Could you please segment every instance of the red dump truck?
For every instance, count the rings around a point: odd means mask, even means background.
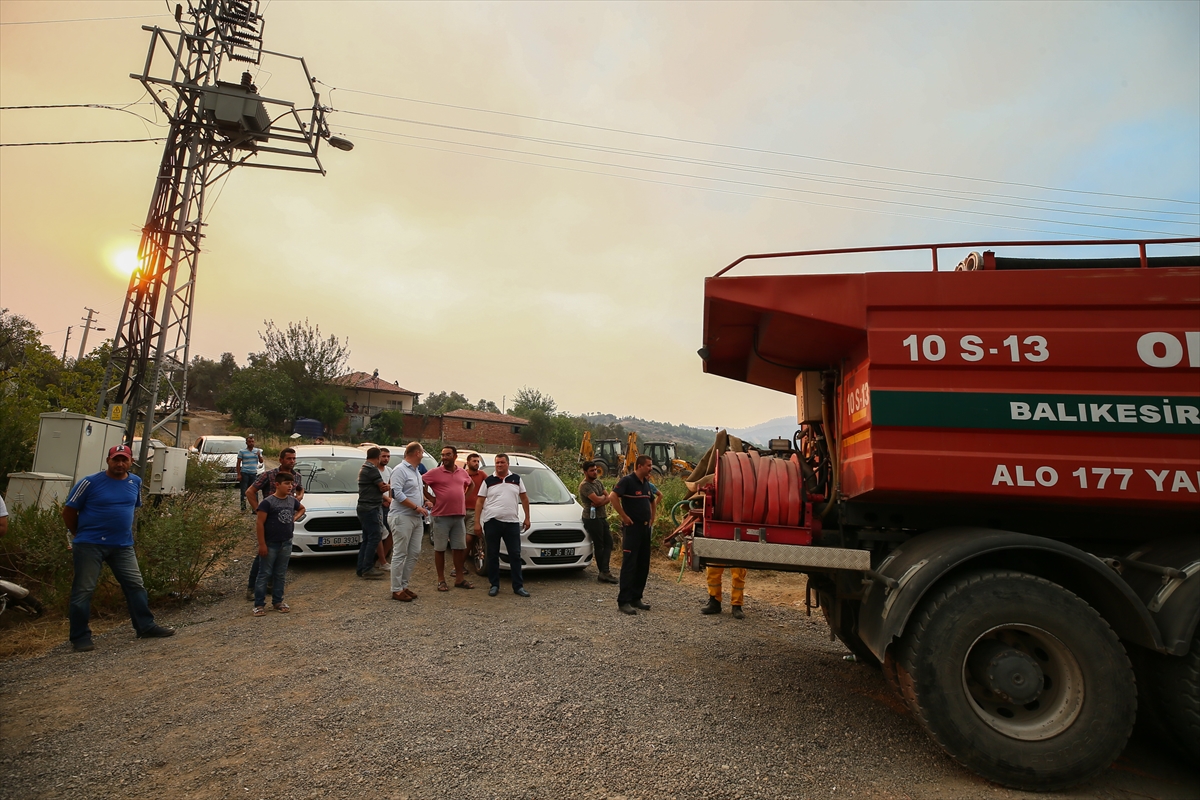
[[[705,489],[689,550],[693,567],[718,564],[807,573],[811,607],[821,607],[834,634],[863,660],[878,664],[932,738],[951,756],[990,780],[1021,789],[1050,791],[1098,775],[1122,750],[1139,715],[1194,763],[1200,761],[1200,257],[1194,256],[1199,238],[1148,241],[964,243],[763,254],[743,257],[706,281],[702,357],[706,372],[796,395],[799,428],[793,442],[772,442],[773,455],[729,452],[717,458],[715,481]],[[729,275],[746,260],[811,265],[818,256],[872,258],[904,250],[932,253],[933,270],[819,274]],[[1044,257],[1067,252],[1088,256],[1096,245],[1127,248],[1128,257]]]

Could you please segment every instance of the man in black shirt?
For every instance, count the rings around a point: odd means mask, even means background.
[[[389,483],[384,482],[379,467],[381,448],[372,447],[367,450],[367,458],[358,475],[358,500],[356,511],[362,530],[362,535],[356,572],[360,578],[378,579],[383,577],[383,571],[375,567],[376,553],[383,529],[382,508],[384,496],[390,489]]]
[[[610,500],[624,525],[622,537],[623,557],[619,581],[618,607],[622,613],[635,615],[638,609],[649,611],[650,605],[642,600],[649,570],[652,514],[651,504],[652,500],[648,477],[652,468],[652,459],[648,456],[642,455],[637,458],[633,474],[627,475],[618,481],[610,495]]]

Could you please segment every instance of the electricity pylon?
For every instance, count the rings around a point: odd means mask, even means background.
[[[340,149],[351,150],[352,144],[329,133],[320,99],[303,58],[263,50],[263,21],[257,0],[192,0],[186,10],[176,5],[177,32],[143,25],[152,36],[144,69],[129,76],[141,82],[171,122],[138,251],[139,266],[131,276],[96,412],[127,423],[125,441],[131,445],[139,421],[144,429],[137,464],[146,465],[151,437],[173,421],[175,445],[181,444],[198,259],[204,232],[203,218],[207,189],[237,166],[325,173],[317,154],[321,138]],[[301,104],[261,96],[247,71],[235,82],[221,80],[222,65],[242,70],[242,64],[258,65],[264,55],[292,60],[303,70],[311,96]]]

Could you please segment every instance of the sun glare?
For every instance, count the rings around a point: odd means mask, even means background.
[[[110,258],[110,262],[113,269],[117,274],[124,278],[129,278],[139,266],[136,247],[128,247],[115,251]]]

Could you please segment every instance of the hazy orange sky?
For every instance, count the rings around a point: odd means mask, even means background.
[[[230,350],[243,364],[266,320],[308,319],[350,341],[352,369],[372,371],[413,391],[453,390],[498,402],[525,384],[552,395],[564,411],[605,412],[700,425],[746,426],[795,411],[793,397],[703,374],[700,359],[703,279],[742,254],[778,250],[989,238],[1126,237],[1144,231],[1196,236],[1200,227],[1200,7],[1199,3],[411,3],[273,0],[263,4],[267,48],[304,56],[331,106],[330,128],[356,143],[353,153],[322,150],[327,177],[244,169],[234,173],[209,205],[191,352],[215,358]],[[160,143],[0,148],[0,304],[35,321],[55,348],[90,305],[111,332],[128,282],[113,258],[136,245],[161,153]],[[149,40],[141,25],[175,26],[163,2],[0,2],[0,106],[136,102],[143,88],[127,75],[141,68]],[[0,143],[159,136],[163,130],[128,114],[88,109],[0,111]],[[303,86],[285,62],[266,61],[256,79],[263,94],[302,100]],[[154,119],[150,105],[129,108]]]

